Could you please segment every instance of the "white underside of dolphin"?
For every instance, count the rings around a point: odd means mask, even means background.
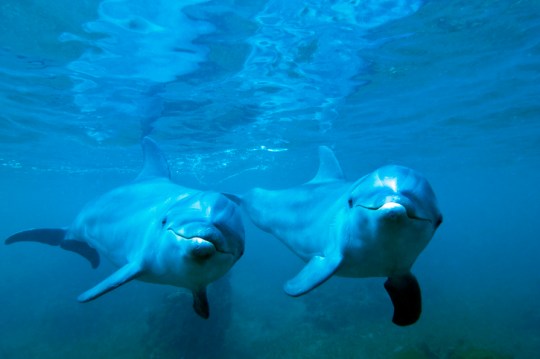
[[[225,274],[242,255],[244,248],[244,231],[238,206],[220,193],[199,191],[180,186],[171,182],[168,166],[165,158],[154,141],[145,137],[142,142],[145,161],[143,170],[133,183],[117,188],[87,204],[68,229],[34,229],[17,233],[6,239],[5,244],[24,241],[33,241],[57,246],[80,254],[89,260],[93,267],[98,267],[102,255],[120,269],[89,290],[81,294],[78,299],[82,302],[90,301],[134,279],[155,283],[167,284],[187,288],[193,292],[195,312],[206,319],[210,314],[206,294],[206,286]]]
[[[272,234],[306,262],[305,267],[293,278],[286,283],[284,289],[290,296],[298,296],[306,293],[323,283],[333,275],[352,277],[388,277],[385,285],[394,305],[394,322],[399,325],[410,325],[419,318],[421,310],[420,288],[410,270],[417,257],[427,244],[442,220],[433,191],[427,181],[413,170],[399,166],[385,166],[353,183],[345,180],[341,169],[332,151],[326,147],[320,147],[320,168],[314,179],[300,186],[283,190],[254,189],[238,199],[253,222],[261,229]]]

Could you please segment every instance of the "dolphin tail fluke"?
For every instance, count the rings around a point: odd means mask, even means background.
[[[421,312],[421,291],[417,279],[410,273],[406,274],[407,275],[393,276],[388,278],[384,285],[392,301],[394,308],[393,323],[400,326],[405,326],[413,324],[419,319]]]
[[[66,230],[59,228],[47,228],[45,229],[33,229],[19,232],[11,236],[5,240],[5,244],[10,244],[18,242],[37,242],[46,244],[54,246],[60,246],[65,237]]]
[[[97,298],[140,276],[142,274],[143,270],[141,265],[137,263],[128,263],[119,269],[110,276],[89,290],[83,293],[77,298],[79,302],[83,303],[88,302]]]
[[[62,249],[76,253],[82,256],[88,260],[93,268],[97,268],[100,263],[100,257],[98,252],[93,248],[89,246],[86,242],[74,240],[65,240],[59,245]]]
[[[206,287],[204,287],[193,291],[193,308],[196,313],[201,317],[205,319],[209,319],[209,305],[207,297]]]
[[[47,244],[47,245],[58,246],[65,250],[77,253],[87,259],[93,268],[96,268],[100,262],[100,258],[98,252],[93,248],[89,246],[86,242],[74,240],[69,240],[65,239],[66,234],[66,230],[61,228],[47,228],[43,229],[33,229],[16,233],[5,240],[5,244],[10,244],[18,242],[37,242]]]
[[[341,263],[342,259],[342,255],[334,255],[325,257],[315,256],[309,261],[299,274],[287,282],[283,288],[288,295],[296,297],[305,294],[329,279],[336,271]]]
[[[221,193],[231,201],[238,205],[242,205],[242,198],[239,196],[234,194],[226,193],[223,192]]]

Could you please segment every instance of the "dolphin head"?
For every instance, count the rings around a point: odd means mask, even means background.
[[[428,181],[416,171],[406,167],[393,165],[389,165],[380,168],[365,176],[355,183],[349,197],[349,207],[359,207],[374,211],[388,212],[390,219],[399,216],[405,216],[411,220],[424,222],[435,230],[442,222],[442,216],[438,208],[435,195]]]
[[[351,246],[363,247],[372,246],[373,252],[378,254],[378,265],[373,267],[384,268],[379,271],[385,275],[389,273],[408,271],[419,254],[429,242],[436,230],[442,222],[442,216],[438,208],[435,195],[428,181],[416,171],[402,166],[389,165],[378,169],[355,182],[348,194],[349,227],[351,231]]]
[[[199,192],[179,198],[162,219],[160,224],[165,234],[166,249],[162,255],[167,266],[180,273],[190,273],[190,278],[201,283],[209,283],[224,275],[242,255],[244,250],[244,230],[238,206],[220,193],[212,192]]]

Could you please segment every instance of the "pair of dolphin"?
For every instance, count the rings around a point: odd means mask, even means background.
[[[285,285],[285,292],[293,297],[305,294],[335,275],[351,277],[388,277],[385,287],[394,305],[393,322],[398,325],[410,325],[417,321],[421,312],[420,286],[410,270],[416,258],[425,247],[442,221],[435,196],[428,182],[414,170],[398,166],[385,166],[353,183],[347,182],[330,148],[320,147],[320,168],[314,179],[299,187],[278,191],[254,189],[241,197],[193,190],[171,183],[166,159],[151,139],[145,137],[143,144],[145,161],[143,170],[134,183],[115,189],[87,205],[77,217],[69,229],[36,229],[18,233],[6,239],[6,244],[22,241],[35,241],[57,246],[84,255],[95,268],[99,263],[100,253],[121,269],[79,297],[80,302],[90,301],[133,279],[184,287],[193,290],[194,310],[205,319],[209,314],[206,286],[226,273],[242,255],[244,248],[244,231],[237,204],[241,205],[255,225],[278,238],[307,263],[303,270]]]

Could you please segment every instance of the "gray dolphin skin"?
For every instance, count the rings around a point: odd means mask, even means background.
[[[25,241],[38,242],[56,246],[79,254],[88,259],[94,268],[99,265],[101,255],[120,268],[110,276],[78,297],[79,302],[88,302],[134,279],[155,283],[166,284],[190,289],[193,294],[193,307],[196,313],[204,318],[209,318],[209,308],[206,292],[207,285],[223,276],[244,253],[244,231],[239,206],[220,193],[200,191],[183,187],[171,182],[167,161],[157,145],[152,139],[145,137],[142,142],[144,157],[144,168],[134,182],[111,191],[86,205],[68,229],[33,229],[17,233],[6,239],[5,244]]]
[[[394,306],[393,323],[402,326],[413,324],[419,319],[421,312],[421,296],[419,284],[410,270],[417,257],[426,246],[443,220],[433,190],[425,178],[412,169],[393,165],[382,167],[353,183],[345,181],[341,168],[332,151],[326,147],[319,147],[320,168],[314,179],[298,187],[282,190],[254,189],[237,199],[256,226],[276,237],[307,263],[300,273],[285,284],[284,289],[290,296],[300,296],[320,285],[334,275],[349,277],[388,277],[385,286]]]

